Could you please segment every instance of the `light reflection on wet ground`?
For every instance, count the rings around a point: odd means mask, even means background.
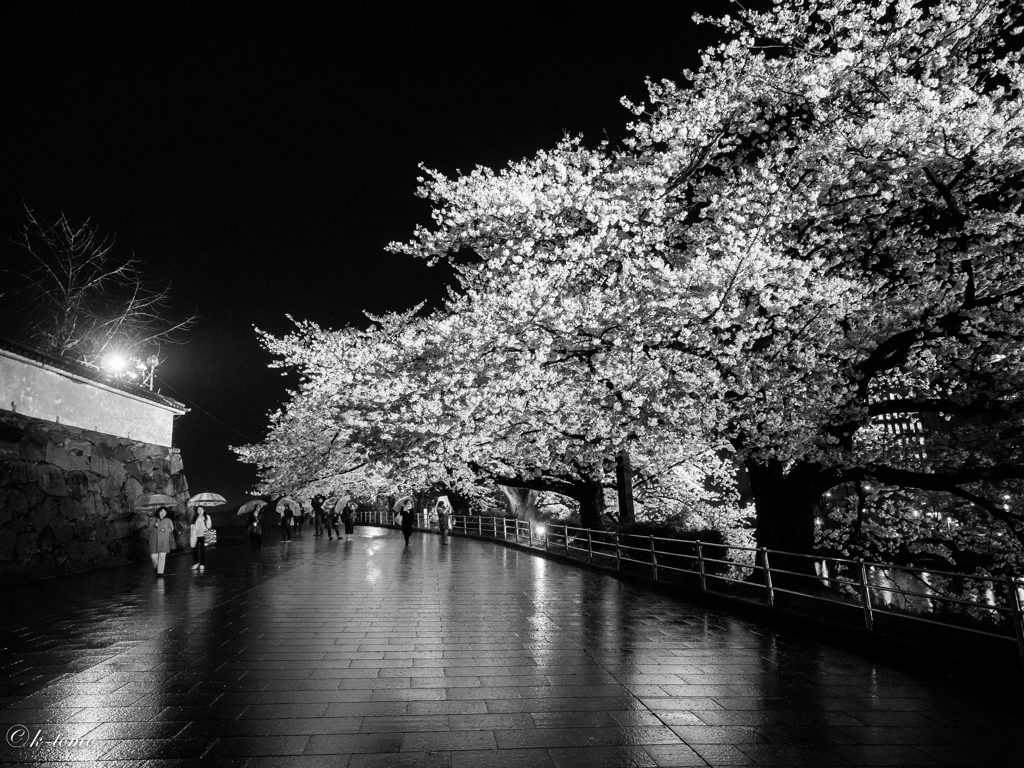
[[[199,759],[227,765],[335,765],[514,766],[837,765],[1020,765],[1024,711],[1019,690],[996,696],[874,662],[792,631],[770,630],[720,612],[678,603],[638,587],[489,543],[455,538],[444,548],[436,537],[417,533],[408,549],[396,531],[360,527],[353,542],[328,542],[306,533],[288,545],[270,541],[257,556],[225,540],[211,551],[205,575],[192,573],[186,556],[172,557],[167,578],[157,580],[148,564],[5,590],[2,600],[2,729],[22,724],[29,744],[4,747],[3,759],[17,763],[94,761],[111,765],[188,765]]]

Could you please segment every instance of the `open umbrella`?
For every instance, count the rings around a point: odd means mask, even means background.
[[[196,506],[209,507],[218,506],[226,503],[226,499],[218,494],[212,493],[200,493],[190,498],[188,502],[188,506]]]
[[[170,496],[162,494],[141,495],[136,499],[135,506],[136,510],[147,510],[152,511],[164,506],[175,508],[177,507],[178,501],[174,498]]]
[[[412,502],[415,504],[414,498],[410,496],[406,496],[399,499],[394,503],[393,508],[396,511],[400,511],[405,503],[406,502]]]
[[[239,515],[247,515],[256,509],[262,509],[267,506],[267,502],[259,499],[254,499],[249,501],[248,501],[241,505],[236,514]]]
[[[290,508],[294,514],[302,514],[302,508],[300,504],[290,497],[284,497],[277,501],[276,509],[279,513],[283,513],[286,508]]]
[[[323,506],[324,509],[328,510],[332,509],[339,503],[339,499],[335,497],[330,497],[324,501]]]

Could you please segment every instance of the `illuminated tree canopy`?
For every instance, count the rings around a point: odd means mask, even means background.
[[[242,452],[292,484],[339,471],[334,455],[358,459],[411,483],[464,482],[481,477],[607,485],[615,453],[633,451],[642,476],[665,477],[670,467],[685,467],[696,503],[708,486],[733,493],[726,452],[747,470],[756,510],[759,545],[807,553],[815,546],[815,506],[827,490],[851,484],[870,490],[837,543],[858,548],[881,547],[887,531],[928,539],[908,510],[937,494],[959,523],[957,547],[982,549],[1001,536],[1012,562],[1024,548],[1022,348],[1024,281],[1021,259],[1024,144],[1021,68],[1010,5],[996,0],[943,0],[937,3],[781,0],[770,13],[745,12],[717,21],[724,39],[682,83],[650,83],[649,105],[628,105],[637,117],[623,145],[589,148],[576,138],[498,171],[482,168],[453,179],[426,169],[419,192],[433,205],[433,223],[391,250],[432,261],[451,259],[459,282],[442,311],[378,319],[370,330],[325,331],[305,323],[287,339],[266,339],[271,349],[304,374],[303,386],[274,421],[266,444]],[[917,425],[914,437],[893,429],[896,424]],[[592,503],[588,522],[594,524],[602,504]]]

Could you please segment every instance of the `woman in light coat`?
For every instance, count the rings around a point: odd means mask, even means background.
[[[151,558],[158,576],[164,575],[166,556],[172,549],[174,530],[173,522],[168,518],[168,511],[167,507],[161,507],[150,521],[150,535],[149,539]]]

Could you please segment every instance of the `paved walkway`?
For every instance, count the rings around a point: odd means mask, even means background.
[[[720,612],[682,604],[635,586],[487,542],[456,538],[445,548],[434,535],[417,533],[407,549],[397,531],[360,527],[350,543],[315,539],[309,530],[289,545],[270,540],[258,556],[226,541],[211,550],[205,575],[193,574],[186,556],[172,557],[163,581],[146,564],[3,590],[0,638],[0,719],[7,737],[0,759],[19,765],[40,761],[120,766],[237,765],[252,766],[449,766],[453,768],[609,766],[1021,766],[1024,752],[1024,691],[992,696],[942,680],[883,666],[792,631],[768,630]]]

